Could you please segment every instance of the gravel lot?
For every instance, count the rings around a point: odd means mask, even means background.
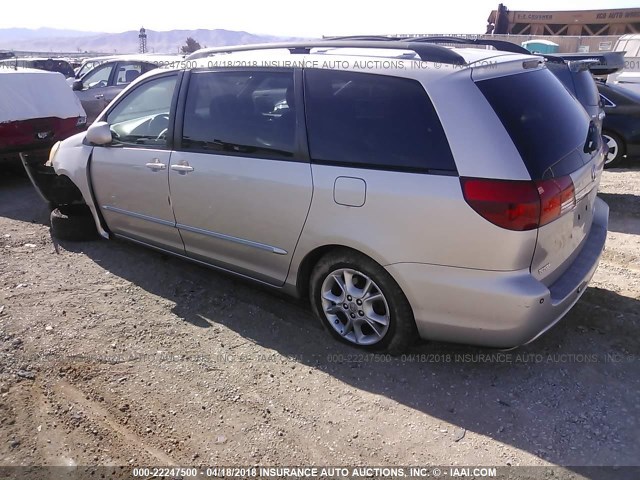
[[[47,210],[25,177],[4,175],[0,181],[0,465],[563,465],[578,473],[576,466],[640,464],[640,169],[607,170],[602,178],[601,195],[611,206],[610,232],[604,257],[588,291],[562,322],[535,343],[510,352],[438,343],[420,343],[405,358],[361,358],[360,352],[334,342],[311,315],[306,303],[296,302],[242,281],[127,243],[100,241],[82,243],[54,242],[49,235]]]

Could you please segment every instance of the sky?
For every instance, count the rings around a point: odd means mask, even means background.
[[[230,0],[201,2],[191,1],[169,2],[165,0],[148,1],[138,0],[109,0],[105,2],[79,2],[75,0],[25,0],[10,2],[9,14],[0,15],[0,28],[34,28],[45,27],[102,32],[120,32],[138,29],[142,26],[152,30],[193,29],[217,29],[240,30],[258,34],[270,34],[284,36],[308,36],[364,34],[425,33],[484,33],[488,14],[497,7],[500,0],[450,1],[408,0],[385,2],[366,1],[324,0],[313,2],[289,0]],[[502,0],[510,10],[578,10],[640,7],[640,0]]]

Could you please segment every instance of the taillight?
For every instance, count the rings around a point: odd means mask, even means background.
[[[547,224],[564,214],[575,206],[575,198],[573,182],[569,176],[539,181],[519,181],[486,179],[462,177],[461,182],[463,194],[466,201],[474,210],[487,220],[496,225],[509,230],[522,231],[535,229]]]
[[[551,222],[575,207],[575,189],[571,177],[566,176],[547,180],[537,181],[536,183],[541,203],[541,212],[539,225],[542,226]]]

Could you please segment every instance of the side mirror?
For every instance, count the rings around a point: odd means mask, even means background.
[[[89,127],[86,134],[86,140],[90,143],[94,145],[106,145],[112,143],[112,133],[110,129],[110,125],[105,122],[96,122]]]
[[[79,91],[83,90],[83,84],[82,80],[78,80],[75,80],[72,85],[72,90],[75,91]]]

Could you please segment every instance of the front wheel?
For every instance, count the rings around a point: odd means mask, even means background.
[[[402,290],[387,271],[371,259],[359,253],[348,250],[340,250],[325,255],[317,264],[312,273],[310,281],[310,290],[311,304],[315,314],[333,336],[346,343],[366,349],[399,353],[406,350],[411,343],[417,339],[417,332],[411,307]]]
[[[620,164],[625,153],[625,149],[624,144],[621,138],[617,135],[613,133],[604,132],[602,136],[606,145],[608,146],[609,150],[605,160],[605,168],[609,168],[614,167]]]

